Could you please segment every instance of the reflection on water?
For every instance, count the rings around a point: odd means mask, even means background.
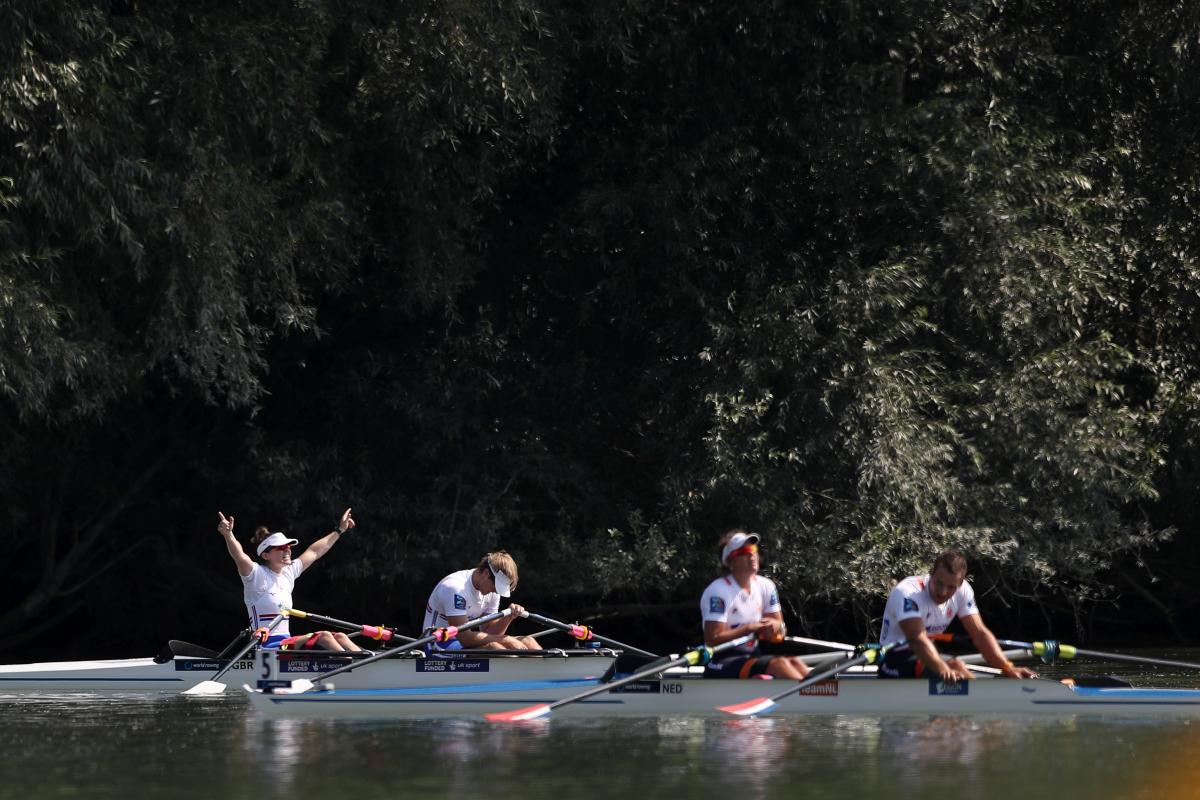
[[[747,797],[752,798],[887,794],[960,795],[969,790],[971,798],[1087,797],[1102,800],[1185,797],[1200,778],[1200,745],[1190,722],[1078,718],[873,717],[661,718],[603,720],[545,719],[528,725],[500,726],[479,719],[383,721],[263,720],[234,694],[214,698],[127,695],[45,696],[0,700],[0,798],[61,796],[261,799],[302,795],[437,796],[484,793],[488,798],[554,798]]]

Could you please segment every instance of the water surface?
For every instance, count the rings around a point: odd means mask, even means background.
[[[1105,718],[837,717],[734,719],[664,718],[594,720],[550,719],[523,726],[498,726],[479,720],[391,721],[265,720],[231,690],[222,697],[123,695],[0,697],[0,798],[81,797],[275,798],[289,796],[342,797],[354,793],[364,797],[477,796],[482,798],[829,797],[839,796],[1017,798],[1200,798],[1200,722]],[[1200,686],[1200,673],[1115,666],[1102,671],[1123,674],[1146,686]],[[1178,650],[1155,655],[1195,660],[1199,652]],[[1075,666],[1046,670],[1051,674],[1101,671]]]

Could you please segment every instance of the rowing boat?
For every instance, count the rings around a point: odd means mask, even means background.
[[[202,682],[228,662],[215,651],[173,639],[159,655],[153,657],[52,662],[0,665],[0,694],[35,692],[64,692],[68,693],[106,691],[136,692],[183,691]],[[245,658],[234,664],[230,671],[249,677],[255,666],[253,659]]]
[[[514,652],[500,651],[463,651],[455,657],[427,657],[421,652],[403,654],[337,676],[337,686],[347,688],[420,687],[435,683],[449,685],[477,682],[481,680],[505,682],[550,678],[571,680],[597,678],[605,674],[617,655],[613,650],[588,648]],[[68,693],[185,691],[207,679],[230,662],[213,651],[183,642],[173,642],[157,657],[0,665],[0,694],[39,692]],[[234,685],[250,680],[277,681],[318,680],[322,674],[372,655],[367,651],[355,654],[321,651],[260,650],[232,665],[227,678]]]
[[[788,715],[854,714],[859,715],[945,714],[1094,715],[1200,717],[1200,690],[1117,687],[1073,687],[1048,679],[1018,681],[986,677],[954,684],[924,679],[880,680],[866,673],[818,682],[779,704],[772,713]],[[243,687],[253,707],[267,716],[319,716],[379,718],[473,716],[554,702],[599,685],[595,679],[560,678],[518,681],[435,681],[423,686],[361,689],[341,687],[292,694],[282,689]],[[780,681],[709,680],[689,670],[669,670],[657,679],[638,681],[558,709],[556,717],[720,715],[719,707],[745,703],[780,685]]]

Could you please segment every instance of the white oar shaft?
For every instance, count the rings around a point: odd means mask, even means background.
[[[239,652],[209,680],[213,681],[217,681],[237,663],[243,657],[255,647],[268,639],[270,635],[286,618],[286,614],[280,613],[270,624],[267,628],[265,635],[259,636],[257,632],[253,633],[250,640],[243,649]]]
[[[213,677],[198,684],[183,692],[188,695],[197,695],[218,694],[223,692],[225,687],[219,680],[228,671],[247,653],[258,644],[267,640],[271,632],[287,618],[286,611],[282,611],[270,624],[266,630],[265,635],[260,636],[258,632],[253,633],[250,640],[242,650],[232,657],[224,667],[219,670]]]
[[[784,639],[784,641],[808,645],[847,652],[852,652],[856,650],[856,646],[847,643],[830,641],[805,637],[788,635]]]

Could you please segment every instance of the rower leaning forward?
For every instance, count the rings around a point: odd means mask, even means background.
[[[457,571],[443,578],[431,592],[422,626],[426,634],[438,628],[462,626],[466,622],[497,612],[502,598],[508,598],[516,587],[519,579],[516,561],[504,549],[485,554],[475,568]],[[530,650],[541,650],[537,640],[529,636],[513,636],[508,633],[509,625],[525,611],[520,605],[510,602],[511,615],[495,620],[478,628],[460,632],[450,641],[432,646],[430,650],[458,650],[464,648]]]
[[[891,590],[886,604],[879,640],[880,644],[898,643],[885,657],[877,672],[880,678],[936,677],[947,682],[972,679],[972,674],[962,662],[953,658],[943,659],[929,636],[943,633],[957,616],[973,645],[989,664],[1008,678],[1035,678],[1037,674],[1027,668],[1016,666],[1005,658],[995,637],[985,624],[977,607],[973,588],[967,580],[967,560],[956,550],[947,550],[938,555],[929,574],[904,578]]]

